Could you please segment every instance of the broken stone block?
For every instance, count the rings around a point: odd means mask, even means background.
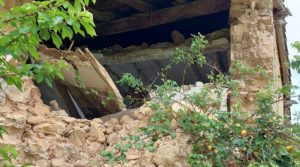
[[[49,106],[48,108],[46,105],[42,104],[38,103],[40,104],[36,104],[33,108],[28,109],[29,112],[36,115],[45,116],[50,114]]]
[[[75,146],[79,147],[83,145],[84,144],[85,144],[86,139],[86,135],[85,131],[81,129],[78,129],[72,132],[71,133],[69,136],[69,138],[70,142],[74,144]]]
[[[101,144],[97,142],[91,142],[87,144],[89,145],[85,148],[87,153],[91,156],[93,156],[93,155],[101,153],[104,149],[104,145]]]
[[[100,124],[103,124],[103,121],[99,118],[95,118],[91,121],[96,122]]]
[[[5,126],[12,126],[18,128],[25,128],[26,124],[27,113],[25,112],[21,112],[19,113],[15,112],[13,113],[7,114],[7,115],[4,122]]]
[[[22,143],[22,136],[24,132],[24,129],[17,128],[13,127],[5,127],[5,129],[7,132],[8,133],[4,133],[2,138],[0,138],[0,145],[5,144],[17,145],[21,143]]]
[[[61,108],[57,102],[56,100],[52,100],[51,102],[50,100],[50,106],[52,110],[57,111],[61,110]]]
[[[50,144],[49,144],[48,140],[44,139],[36,139],[36,138],[32,140],[28,140],[25,145],[24,150],[27,153],[33,155],[37,155],[41,154],[45,152],[49,149]]]
[[[41,116],[32,116],[32,115],[27,118],[27,123],[34,125],[40,124],[46,122],[46,121],[45,117]]]
[[[114,127],[114,131],[119,131],[123,128],[122,127],[121,125],[117,125]]]
[[[14,102],[23,103],[25,103],[24,104],[29,102],[31,95],[30,97],[31,89],[35,86],[31,83],[33,82],[29,79],[24,79],[23,82],[23,87],[21,92],[18,88],[17,88],[14,86],[9,86],[4,90],[5,94],[8,99]]]
[[[134,150],[129,150],[126,154],[126,158],[129,160],[134,160],[138,159],[140,155],[138,151]]]
[[[153,160],[155,164],[163,166],[174,166],[176,162],[176,161],[180,161],[180,147],[177,146],[171,143],[167,143],[162,145],[160,145],[154,155]]]
[[[107,143],[110,145],[112,145],[117,142],[118,135],[116,134],[118,133],[113,133],[109,135],[108,135],[107,139]]]
[[[100,128],[100,125],[94,122],[91,122],[90,135],[90,139],[93,140],[97,141],[101,143],[104,143],[106,139],[104,132],[102,128],[101,126]]]
[[[113,118],[109,120],[108,123],[114,126],[117,125],[119,125],[119,122],[117,118]]]
[[[120,120],[120,124],[122,125],[126,124],[129,124],[134,121],[132,118],[126,115],[124,115]]]
[[[105,132],[106,135],[109,135],[113,133],[114,132],[114,128],[110,126],[106,127],[104,132]]]
[[[44,124],[37,125],[33,127],[33,130],[36,132],[45,133],[43,134],[49,135],[53,135],[57,134],[58,128],[60,128],[60,127],[54,124],[46,123],[42,123]]]
[[[125,124],[126,129],[131,132],[137,130],[140,124],[140,121],[136,120],[134,120],[129,123]]]

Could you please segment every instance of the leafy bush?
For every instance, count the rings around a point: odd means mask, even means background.
[[[149,126],[140,129],[142,136],[147,136],[152,144],[162,137],[167,136],[176,137],[176,128],[180,129],[187,135],[192,136],[189,142],[192,146],[192,150],[188,158],[189,166],[196,167],[208,167],[215,166],[220,167],[245,166],[252,167],[256,166],[291,167],[300,165],[300,151],[299,147],[300,141],[299,126],[282,123],[287,121],[273,110],[273,105],[279,101],[275,97],[289,91],[275,90],[274,91],[273,82],[270,78],[270,83],[263,89],[256,93],[255,102],[257,109],[251,113],[242,108],[243,97],[240,92],[240,86],[242,79],[249,75],[258,75],[262,77],[268,77],[262,67],[247,67],[238,61],[234,62],[228,75],[223,74],[216,69],[208,77],[212,83],[204,86],[199,93],[185,94],[179,111],[173,111],[172,108],[173,103],[179,103],[172,98],[183,89],[174,81],[163,78],[164,82],[161,86],[156,85],[156,96],[147,104],[154,112],[151,118],[151,122]],[[172,63],[185,63],[189,65],[193,64],[213,66],[206,62],[202,52],[206,43],[202,35],[194,36],[190,50],[184,51],[180,49],[176,49]],[[107,151],[101,154],[111,162],[118,161],[126,161],[125,153],[132,147],[139,148],[148,148],[144,140],[137,136],[131,137],[128,140],[118,143],[115,149],[115,152]],[[231,96],[235,101],[231,106],[229,111],[221,109],[222,95],[224,91],[230,92]],[[119,82],[127,82],[129,86],[141,86],[139,80],[127,75]],[[178,127],[172,127],[172,121],[177,119]],[[217,98],[210,98],[215,94]]]

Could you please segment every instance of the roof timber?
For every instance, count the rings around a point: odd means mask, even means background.
[[[107,65],[118,64],[128,63],[139,62],[150,60],[154,60],[165,59],[170,58],[175,53],[175,48],[179,48],[185,50],[189,49],[192,42],[192,38],[188,38],[184,43],[177,45],[173,43],[162,43],[156,44],[148,48],[141,49],[127,50],[125,49],[121,51],[117,52],[105,52],[101,53],[93,51],[93,54],[97,60],[101,62],[101,64]],[[224,29],[207,35],[206,38],[208,40],[208,44],[204,50],[204,54],[209,55],[218,52],[225,52],[229,49],[230,45],[229,40],[229,33],[228,29]]]
[[[128,63],[139,62],[150,60],[166,59],[171,57],[175,52],[174,45],[170,45],[164,46],[163,45],[158,47],[153,48],[143,49],[131,51],[117,53],[113,54],[110,56],[104,56],[102,55],[104,54],[95,52],[93,53],[97,60],[98,60],[103,64],[105,65],[118,64]],[[229,43],[228,41],[221,44],[214,45],[210,45],[204,50],[204,54],[208,54],[216,52],[223,52],[228,50],[229,48]],[[191,43],[191,40],[188,40],[188,41],[180,46],[177,47],[185,50],[188,49]],[[226,40],[221,39],[225,42]]]
[[[141,0],[115,0],[120,3],[125,4],[141,12],[143,12],[151,10],[153,7],[152,5]]]
[[[230,0],[197,0],[191,2],[171,7],[153,11],[153,12],[144,13],[131,15],[131,16],[123,18],[106,23],[97,23],[97,34],[102,36],[107,35],[111,35],[129,31],[148,28],[152,27],[185,19],[187,19],[199,16],[212,14],[228,10],[230,6]]]
[[[110,21],[117,18],[121,17],[121,15],[119,13],[110,11],[100,12],[92,8],[88,8],[89,11],[93,13],[93,17],[95,21],[104,22]]]

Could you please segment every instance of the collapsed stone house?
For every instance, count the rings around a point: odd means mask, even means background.
[[[8,133],[0,143],[16,145],[18,149],[22,151],[19,162],[31,161],[36,166],[105,166],[103,158],[98,154],[103,150],[111,148],[121,136],[147,124],[149,120],[149,109],[145,107],[131,110],[126,110],[137,106],[123,106],[121,98],[131,94],[130,90],[115,83],[120,79],[123,73],[131,73],[145,83],[152,83],[160,69],[170,62],[170,58],[176,48],[187,49],[191,43],[191,34],[201,33],[206,36],[208,43],[204,52],[206,59],[216,65],[220,71],[226,73],[230,68],[232,61],[239,60],[245,64],[253,67],[259,65],[264,67],[275,81],[277,88],[290,83],[290,71],[286,65],[289,61],[285,33],[285,17],[290,13],[281,0],[135,0],[98,0],[96,5],[87,8],[93,13],[98,36],[94,38],[75,38],[74,46],[87,49],[77,49],[73,51],[63,51],[41,46],[39,50],[42,57],[53,61],[61,57],[69,61],[68,71],[64,69],[65,81],[56,81],[53,89],[43,84],[34,85],[30,79],[25,79],[24,92],[18,92],[14,87],[4,87],[0,111],[1,116],[0,123],[7,126]],[[187,162],[183,159],[188,153],[187,138],[183,136],[173,141],[165,138],[158,142],[158,150],[153,153],[148,153],[131,150],[128,154],[129,163],[123,166],[186,166]],[[168,72],[168,77],[182,85],[193,85],[199,82],[208,83],[207,75],[212,71],[211,67],[205,66],[201,68],[195,65],[187,69],[185,82],[181,83],[185,66],[179,63]],[[243,106],[250,111],[255,110],[254,102],[254,94],[268,83],[266,79],[253,76],[247,76],[243,89],[245,97]],[[284,97],[285,101],[274,104],[275,110],[281,115],[290,116],[289,97]],[[103,96],[107,96],[111,91],[117,98],[106,105],[102,105]],[[19,4],[18,0],[6,2],[6,9]],[[87,89],[97,90],[98,94],[86,94]],[[84,86],[78,86],[78,74]],[[228,105],[235,102],[227,97]],[[136,111],[133,115],[131,111]],[[129,113],[131,117],[125,115]]]

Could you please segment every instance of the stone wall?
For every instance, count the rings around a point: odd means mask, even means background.
[[[138,109],[134,114],[137,119],[134,119],[128,116],[124,116],[119,119],[113,118],[105,122],[98,118],[92,120],[69,118],[63,109],[58,111],[43,104],[38,88],[34,86],[33,82],[29,79],[24,79],[24,90],[21,92],[15,87],[2,84],[3,91],[0,95],[0,126],[4,126],[8,132],[0,142],[0,146],[7,144],[11,144],[17,147],[20,155],[18,159],[15,163],[18,164],[26,162],[32,162],[34,167],[95,167],[112,167],[110,166],[119,167],[156,167],[154,166],[167,167],[171,166],[178,167],[184,167],[188,166],[186,159],[190,149],[187,143],[190,136],[184,136],[178,129],[177,138],[174,140],[168,137],[159,140],[156,144],[157,148],[155,152],[151,153],[147,151],[138,151],[134,149],[129,150],[127,154],[128,163],[124,164],[106,164],[100,153],[105,150],[113,150],[116,144],[123,137],[132,134],[140,135],[137,131],[138,128],[147,125],[151,114],[151,109],[144,107]],[[174,119],[174,126],[177,126]]]
[[[254,113],[255,110],[254,95],[259,90],[263,88],[272,80],[274,80],[274,90],[281,87],[282,85],[281,81],[280,66],[278,55],[276,39],[276,35],[274,27],[273,6],[273,0],[232,0],[230,12],[231,36],[231,62],[238,60],[244,64],[253,67],[259,65],[266,69],[270,78],[270,79],[255,75],[248,75],[245,82],[245,86],[242,91],[245,95],[244,105],[244,109]],[[283,102],[274,103],[274,109],[281,115],[283,115]]]

